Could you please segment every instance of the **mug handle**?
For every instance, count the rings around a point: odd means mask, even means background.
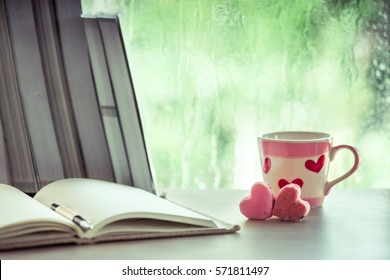
[[[336,153],[342,149],[346,149],[352,152],[354,156],[354,163],[350,170],[348,171],[343,175],[329,182],[329,180],[327,183],[325,189],[325,195],[329,194],[331,188],[336,184],[350,176],[358,169],[360,162],[360,158],[358,150],[354,147],[349,145],[340,145],[332,148],[330,151],[329,158],[330,156],[330,163],[335,157]]]

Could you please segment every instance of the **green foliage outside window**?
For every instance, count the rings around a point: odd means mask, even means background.
[[[192,188],[249,188],[254,181],[261,179],[256,137],[259,133],[283,130],[305,130],[329,132],[335,136],[335,144],[350,143],[360,150],[363,163],[357,173],[339,185],[347,187],[390,187],[390,88],[389,5],[385,0],[314,0],[310,1],[300,0],[154,0],[82,0],[84,13],[119,13],[121,24],[146,136],[152,166],[157,186],[163,188],[175,187]],[[352,163],[348,155],[338,155],[331,169],[331,177],[343,173]]]

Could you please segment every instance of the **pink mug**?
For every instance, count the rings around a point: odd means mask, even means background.
[[[333,186],[353,174],[358,168],[360,161],[359,151],[354,147],[349,145],[332,146],[333,138],[330,134],[318,132],[314,132],[287,131],[285,132],[277,132],[265,134],[258,137],[261,164],[264,180],[271,188],[276,196],[281,188],[290,183],[294,183],[300,186],[302,190],[301,197],[310,203],[311,207],[318,207],[322,205],[325,197]],[[335,157],[336,153],[343,149],[350,150],[354,156],[354,164],[346,173],[333,180],[328,181],[328,176],[330,163]]]

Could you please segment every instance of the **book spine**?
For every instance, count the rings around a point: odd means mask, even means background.
[[[69,89],[64,71],[64,65],[60,51],[61,50],[56,23],[56,18],[54,4],[52,0],[34,0],[34,10],[37,32],[42,58],[42,63],[44,72],[46,87],[56,134],[65,177],[85,177],[84,167],[82,160],[80,147],[79,147],[75,121],[73,117]]]
[[[9,168],[9,164],[7,151],[4,137],[2,121],[1,120],[1,115],[0,118],[0,183],[7,184],[11,184],[12,182],[11,181]]]
[[[19,90],[16,72],[16,66],[13,57],[14,57],[11,40],[7,13],[5,1],[1,0],[0,3],[0,91],[0,113],[2,121],[5,145],[7,150],[8,156],[11,181],[12,185],[19,188],[24,191],[33,193],[38,190],[29,138],[26,128],[26,124]]]
[[[144,136],[134,88],[130,69],[126,54],[118,18],[98,17],[98,23],[103,42],[106,59],[113,90],[114,98],[118,112],[119,121],[124,140],[126,150],[129,161],[134,186],[151,192],[155,192],[154,188]]]
[[[103,121],[105,132],[107,139],[114,170],[115,180],[116,182],[127,185],[133,185],[128,159],[126,155],[126,147],[124,146],[123,137],[118,117],[116,104],[114,99],[111,80],[107,66],[107,63],[97,19],[84,17],[83,20],[86,33],[92,70],[94,77],[100,110]]]
[[[23,120],[19,102],[13,102],[9,99],[15,98],[19,101],[15,80],[16,80],[11,48],[5,6],[3,0],[0,0],[0,169],[0,183],[11,184],[13,178],[10,172],[11,164],[16,165],[15,160],[9,161],[8,154],[9,154],[18,160],[19,156],[14,157],[20,152],[23,158],[25,155],[25,150],[28,150],[27,142],[23,142],[24,137],[17,137],[20,135],[24,135]],[[27,159],[25,165],[31,164],[29,169],[26,165],[26,173],[33,170],[32,161]],[[12,119],[15,114],[17,115],[14,125],[10,125]],[[29,177],[33,182],[35,179],[32,172],[31,172]],[[18,139],[19,138],[23,139],[19,143],[11,140]],[[10,143],[8,148],[6,144],[7,139]],[[16,148],[17,145],[23,148],[21,150]],[[16,174],[12,174],[16,177],[22,174]],[[18,178],[22,179],[22,175]],[[5,137],[9,134],[8,138]]]
[[[40,186],[59,179],[64,178],[63,170],[49,105],[43,71],[40,52],[37,35],[32,6],[30,0],[22,0],[18,1],[6,0],[6,8],[8,15],[8,20],[13,49],[15,65],[21,100],[26,126],[28,138],[34,163],[36,177]]]
[[[100,115],[93,77],[91,71],[86,36],[81,15],[81,4],[79,0],[66,0],[68,1],[54,0],[57,19],[59,38],[61,45],[61,52],[63,59],[65,72],[67,79],[72,107],[78,134],[84,162],[86,177],[110,181],[114,181],[115,179],[107,141],[104,130],[103,122]]]

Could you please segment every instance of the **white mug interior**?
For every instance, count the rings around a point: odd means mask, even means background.
[[[286,141],[300,142],[304,142],[323,141],[332,138],[332,136],[328,133],[319,132],[299,131],[283,131],[279,132],[275,132],[263,134],[263,135],[259,137],[259,138],[267,140]]]

